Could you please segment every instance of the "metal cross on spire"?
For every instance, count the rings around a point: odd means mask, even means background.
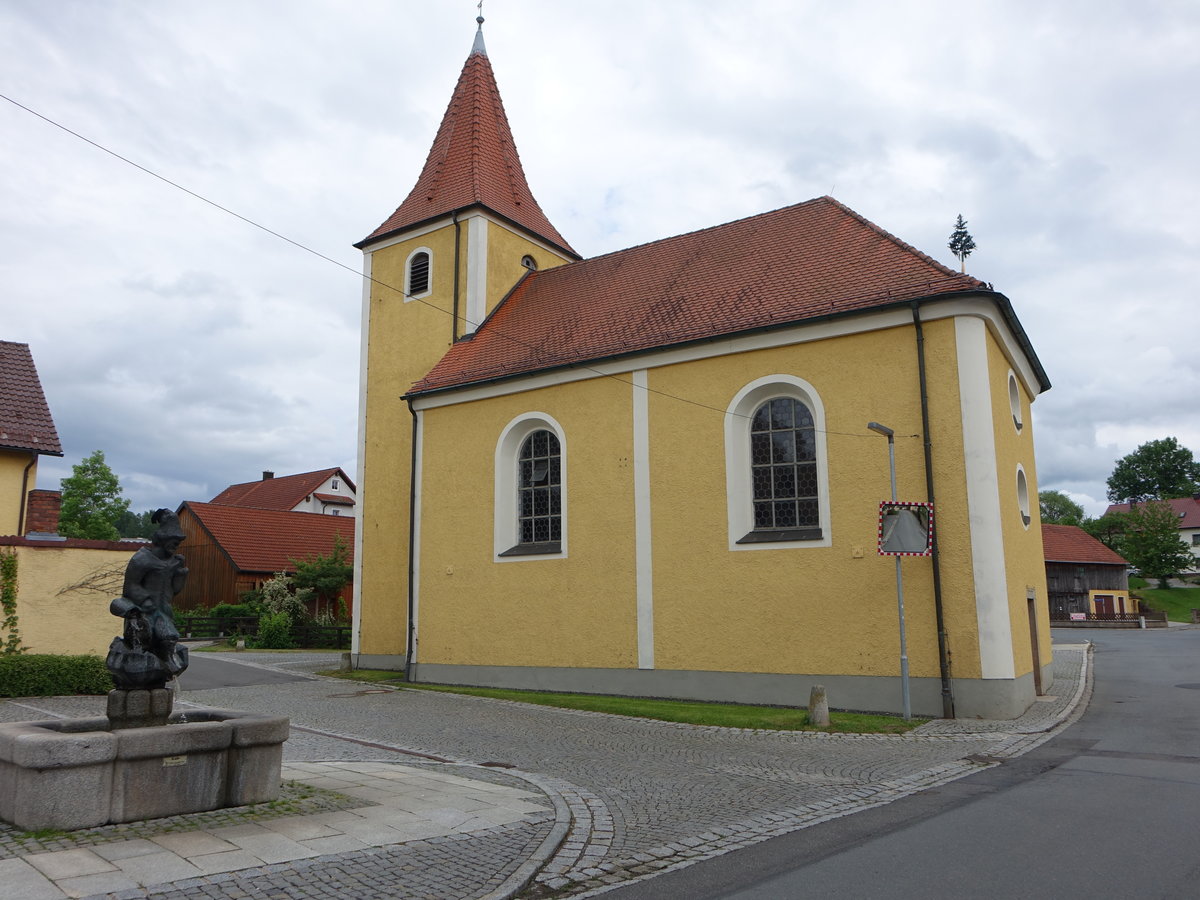
[[[484,43],[482,32],[482,26],[485,21],[482,12],[483,0],[478,0],[477,9],[479,14],[476,19],[478,27],[474,42],[472,49],[472,54],[479,53],[486,56],[486,49]]]

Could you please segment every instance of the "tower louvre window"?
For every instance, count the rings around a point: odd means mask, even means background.
[[[418,251],[410,257],[408,267],[407,289],[406,293],[411,297],[428,293],[430,289],[430,254],[426,251]]]

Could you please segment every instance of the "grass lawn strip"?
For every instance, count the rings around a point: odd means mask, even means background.
[[[1182,588],[1176,587],[1161,589],[1146,587],[1132,588],[1130,592],[1143,599],[1146,605],[1159,610],[1165,610],[1170,621],[1191,623],[1191,609],[1200,608],[1200,587]]]
[[[409,684],[395,671],[361,669],[350,672],[324,672],[320,674],[411,689],[438,691],[549,706],[689,724],[737,728],[794,731],[817,731],[841,733],[902,734],[929,720],[915,718],[908,723],[897,717],[846,712],[831,712],[828,728],[809,725],[807,711],[803,709],[585,694],[558,693],[428,684]]]

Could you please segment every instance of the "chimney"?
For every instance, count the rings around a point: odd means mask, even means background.
[[[262,480],[264,481],[269,480],[274,478],[274,472],[272,471],[264,470],[262,473]]]
[[[59,521],[62,498],[60,491],[40,489],[35,489],[28,492],[25,528],[25,533],[36,532],[53,534],[57,532]]]

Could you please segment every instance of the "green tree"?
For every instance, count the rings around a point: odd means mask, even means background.
[[[333,613],[335,601],[345,586],[351,582],[353,575],[353,568],[349,560],[349,550],[340,535],[335,535],[333,547],[329,555],[311,555],[305,560],[290,559],[297,569],[292,577],[297,589],[311,589],[317,598],[317,613],[320,613],[321,601],[324,601],[327,615]]]
[[[952,233],[949,238],[948,247],[955,256],[959,259],[961,271],[965,272],[965,260],[976,248],[975,242],[967,229],[967,223],[959,213]]]
[[[1055,490],[1044,490],[1039,492],[1040,517],[1043,524],[1080,525],[1084,520],[1084,510],[1082,506],[1069,498],[1065,493]]]
[[[117,476],[107,465],[102,451],[97,450],[73,467],[72,475],[61,480],[62,501],[59,528],[61,536],[107,540],[116,540],[121,537],[116,524],[128,510],[129,501],[122,497],[122,490]]]
[[[1121,512],[1110,512],[1096,519],[1087,519],[1080,525],[1088,534],[1100,541],[1111,550],[1121,553],[1121,543],[1126,531],[1129,514]]]
[[[122,538],[139,537],[152,538],[158,526],[150,521],[155,509],[150,509],[140,513],[135,513],[127,509],[121,516],[117,523],[117,529]]]
[[[1150,502],[1137,505],[1128,515],[1126,532],[1121,542],[1121,554],[1146,577],[1158,579],[1160,588],[1168,588],[1167,578],[1194,565],[1194,557],[1189,548],[1180,540],[1178,528],[1178,517],[1169,504],[1162,502]]]
[[[1137,503],[1147,500],[1186,497],[1200,490],[1200,464],[1195,461],[1192,451],[1180,445],[1175,437],[1169,437],[1142,444],[1134,451],[1119,460],[1107,481],[1109,501],[1114,503],[1127,502]]]

